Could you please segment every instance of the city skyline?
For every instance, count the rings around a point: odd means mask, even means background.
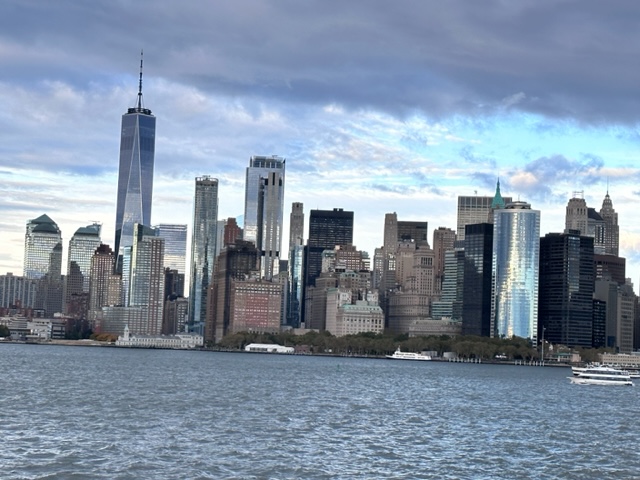
[[[197,1],[179,7],[205,29],[190,28],[187,35],[169,3],[153,12],[154,27],[132,23],[143,6],[100,5],[101,17],[68,4],[36,4],[1,6],[3,76],[0,84],[3,178],[0,272],[21,273],[25,222],[44,213],[57,220],[65,247],[75,230],[96,221],[103,225],[102,238],[111,245],[117,185],[119,120],[125,107],[136,104],[137,63],[140,47],[145,49],[145,99],[158,117],[152,224],[175,223],[191,225],[193,202],[192,182],[196,176],[209,175],[220,179],[220,219],[242,215],[243,173],[248,156],[276,154],[288,159],[285,210],[294,202],[303,202],[307,210],[340,208],[355,212],[354,244],[371,254],[383,241],[384,214],[394,211],[405,220],[427,221],[433,230],[441,226],[455,229],[457,196],[492,195],[499,176],[503,195],[528,202],[541,213],[541,234],[563,231],[565,208],[574,191],[583,191],[588,206],[599,210],[608,191],[620,222],[620,255],[627,258],[628,276],[638,286],[640,266],[640,230],[634,215],[637,194],[637,69],[626,62],[635,33],[622,19],[634,12],[586,1],[581,8],[580,27],[574,26],[577,13],[564,3],[501,5],[489,2],[483,9],[469,4],[403,3],[393,8],[384,4],[356,3],[351,6],[312,3],[297,11],[269,2],[205,8]],[[609,38],[595,49],[587,38]],[[256,36],[229,36],[236,31],[253,31]],[[41,24],[43,16],[62,20]],[[289,28],[266,29],[272,23]]]

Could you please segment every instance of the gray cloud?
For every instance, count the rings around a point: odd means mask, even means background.
[[[69,78],[79,84],[106,81],[114,69],[135,88],[136,50],[145,47],[147,75],[193,85],[218,94],[321,104],[335,102],[353,109],[375,107],[402,115],[417,109],[435,118],[455,114],[494,114],[505,107],[591,123],[635,123],[640,105],[637,89],[640,73],[633,61],[640,34],[635,21],[640,14],[640,4],[626,0],[613,6],[599,0],[534,2],[406,0],[392,3],[381,0],[346,2],[336,0],[209,2],[200,1],[174,2],[143,1],[132,3],[97,1],[85,5],[71,0],[53,2],[36,1],[6,2],[0,8],[0,40],[16,54],[4,54],[2,78],[20,79],[28,84],[35,78]]]

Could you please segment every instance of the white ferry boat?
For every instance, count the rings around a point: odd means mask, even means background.
[[[401,360],[410,360],[429,361],[431,360],[431,356],[419,353],[407,352],[402,352],[399,346],[393,355],[386,355],[386,358],[390,359]]]
[[[628,372],[621,370],[603,366],[599,366],[597,367],[590,367],[569,378],[573,384],[609,385],[626,385],[633,386],[633,383]]]
[[[595,363],[596,364],[591,364],[584,367],[580,367],[572,366],[572,372],[574,376],[578,376],[581,372],[582,373],[591,368],[598,367],[602,366],[621,370],[629,374],[630,378],[633,379],[640,378],[640,370],[636,369],[630,369],[620,365],[602,365]]]

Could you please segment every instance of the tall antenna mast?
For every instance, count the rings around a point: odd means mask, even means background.
[[[142,109],[142,86],[143,64],[143,50],[141,50],[141,60],[140,65],[139,82],[138,101],[137,106],[138,110]]]

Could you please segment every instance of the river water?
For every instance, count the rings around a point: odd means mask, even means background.
[[[118,348],[1,344],[0,353],[0,478],[5,479],[532,479],[640,478],[638,388],[570,385],[567,368],[416,362],[330,357],[124,349]]]

